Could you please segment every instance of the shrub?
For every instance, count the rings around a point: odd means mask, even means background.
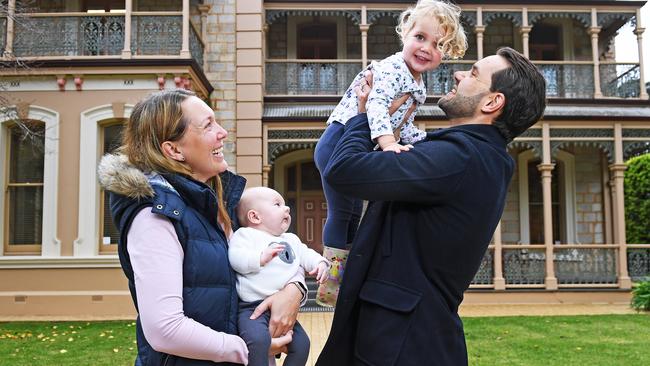
[[[630,159],[627,163],[627,168],[624,179],[625,195],[626,231],[627,243],[634,244],[650,244],[650,154],[646,154]]]
[[[650,311],[650,280],[646,280],[635,284],[634,288],[632,291],[632,299],[631,306],[638,311]]]

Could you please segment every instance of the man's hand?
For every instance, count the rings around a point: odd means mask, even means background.
[[[280,253],[284,250],[285,246],[281,244],[273,244],[264,249],[261,254],[260,259],[260,266],[264,266]]]
[[[316,275],[316,279],[319,284],[323,284],[329,277],[329,272],[330,264],[324,261],[321,261],[316,268],[309,272],[310,275]]]
[[[257,306],[250,318],[255,319],[269,309],[271,313],[269,324],[269,330],[272,338],[276,338],[284,335],[293,328],[296,320],[302,297],[302,293],[295,285],[290,283],[282,290],[268,297]]]

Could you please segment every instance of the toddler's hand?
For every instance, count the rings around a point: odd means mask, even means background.
[[[391,144],[390,144],[383,148],[382,147],[382,151],[391,151],[399,154],[403,151],[409,151],[412,147],[413,149],[413,145],[409,144],[405,145],[400,145],[400,144],[396,142]]]
[[[269,246],[262,251],[260,258],[260,265],[263,266],[265,265],[270,261],[276,256],[284,250],[285,246],[280,244],[274,244],[276,245]]]
[[[312,275],[316,275],[316,279],[319,284],[323,284],[329,277],[329,270],[330,266],[329,262],[321,261],[316,268],[315,268],[308,274]]]

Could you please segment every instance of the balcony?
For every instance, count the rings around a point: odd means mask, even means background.
[[[288,60],[268,59],[266,63],[266,96],[341,96],[362,68],[362,60],[316,60],[298,59]],[[547,98],[591,99],[595,97],[594,63],[590,62],[566,61],[534,61],[546,79],[547,85]],[[641,89],[639,63],[600,62],[599,67],[600,88],[602,95],[595,98],[639,98]],[[468,70],[475,61],[464,61],[444,62],[435,70],[426,74],[424,78],[429,96],[438,97],[445,95],[455,86],[454,72]]]
[[[181,12],[133,12],[129,18],[130,26],[124,14],[107,13],[98,15],[90,13],[32,13],[15,23],[13,42],[7,39],[5,32],[0,33],[0,43],[6,52],[21,60],[45,59],[106,58],[192,58],[202,67],[204,46],[199,33],[190,21],[187,51],[183,51],[183,16]],[[0,19],[0,25],[6,30],[6,19]]]

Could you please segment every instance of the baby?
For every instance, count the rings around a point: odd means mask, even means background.
[[[231,266],[237,273],[237,289],[240,299],[240,307],[238,321],[240,336],[246,342],[249,352],[249,366],[266,366],[275,361],[269,359],[268,354],[271,338],[268,327],[270,314],[268,311],[257,319],[251,320],[250,316],[262,300],[282,289],[290,282],[299,282],[299,286],[306,289],[304,281],[304,270],[315,276],[318,282],[322,283],[328,278],[329,262],[315,251],[309,248],[294,234],[286,232],[291,224],[290,211],[281,195],[275,190],[265,187],[256,187],[245,190],[237,208],[237,215],[241,228],[234,233],[229,244],[229,258]],[[310,343],[308,335],[297,321],[293,329],[292,342],[287,345],[288,351],[284,366],[304,366],[308,359]]]

